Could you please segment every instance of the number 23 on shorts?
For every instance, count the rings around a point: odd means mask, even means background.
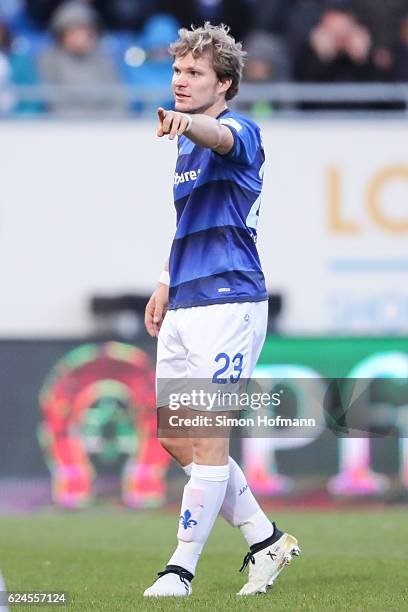
[[[220,378],[224,373],[228,371],[232,363],[233,373],[229,377],[229,381],[232,383],[237,383],[240,379],[242,373],[243,365],[243,357],[242,353],[236,353],[232,358],[226,353],[222,352],[217,354],[214,360],[216,363],[220,362],[221,367],[214,373],[212,380],[213,383],[222,384],[227,384],[227,378]]]

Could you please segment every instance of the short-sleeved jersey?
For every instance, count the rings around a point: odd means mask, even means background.
[[[217,117],[218,121],[230,129],[234,138],[233,149],[226,155],[220,155],[207,148],[196,145],[183,135],[178,139],[178,156],[174,180],[174,198],[177,217],[177,227],[171,250],[169,265],[170,277],[169,308],[174,309],[223,303],[263,301],[267,299],[265,281],[256,246],[257,226],[263,179],[265,156],[259,127],[251,120],[227,109]]]

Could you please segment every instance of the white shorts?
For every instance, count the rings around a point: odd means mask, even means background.
[[[266,334],[268,310],[268,301],[259,302],[229,303],[179,309],[167,311],[158,338],[156,377],[157,407],[168,405],[168,382],[173,391],[182,392],[191,390],[191,380],[204,379],[206,384],[219,386],[226,383],[231,387],[239,381],[249,379],[252,375],[264,342]]]

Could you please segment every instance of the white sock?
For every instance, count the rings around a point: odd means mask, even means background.
[[[225,496],[229,474],[229,465],[217,466],[200,465],[193,463],[191,467],[191,477],[184,489],[179,526],[177,537],[179,543],[176,550],[167,565],[178,565],[186,569],[194,575],[198,559],[211,531]]]
[[[181,466],[186,475],[189,477],[191,476],[191,472],[193,464],[194,463],[191,463],[187,465],[183,467],[184,466]]]
[[[274,529],[271,522],[262,510],[251,491],[244,475],[241,469],[233,459],[229,456],[229,478],[225,497],[220,510],[220,513],[227,522],[234,527],[238,527],[246,540],[249,546],[262,541],[273,535]],[[182,468],[186,474],[190,476],[192,463]]]

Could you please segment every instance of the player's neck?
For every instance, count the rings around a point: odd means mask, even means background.
[[[216,118],[224,111],[228,108],[225,100],[223,100],[216,103],[210,107],[209,108],[198,111],[196,111],[200,114],[202,114],[210,116]]]

